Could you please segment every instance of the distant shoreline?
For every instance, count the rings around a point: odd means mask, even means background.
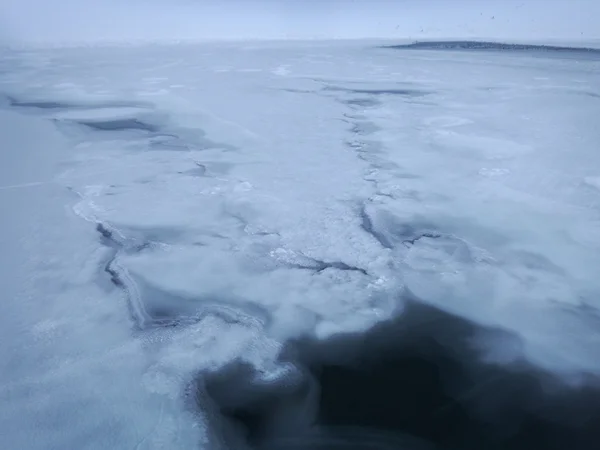
[[[532,51],[567,52],[585,52],[600,53],[600,48],[596,48],[585,46],[569,46],[563,45],[531,44],[487,41],[455,40],[437,40],[435,41],[416,41],[409,44],[401,44],[384,46],[384,48],[399,49],[439,50],[487,50]]]
[[[583,40],[563,39],[541,39],[485,37],[473,37],[465,38],[448,36],[417,39],[411,36],[397,36],[399,37],[325,38],[321,37],[309,38],[271,38],[267,39],[253,38],[205,39],[114,40],[47,42],[20,42],[16,41],[0,42],[0,50],[42,50],[49,49],[131,47],[187,45],[303,45],[342,45],[350,43],[365,43],[369,45],[387,48],[415,48],[426,49],[436,44],[441,49],[445,49],[454,44],[456,49],[464,49],[455,45],[473,43],[483,46],[474,50],[493,49],[483,45],[512,46],[507,50],[526,50],[518,47],[525,47],[529,50],[542,50],[555,49],[575,51],[600,51],[600,37]]]

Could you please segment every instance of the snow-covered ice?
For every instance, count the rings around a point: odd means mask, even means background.
[[[187,449],[209,446],[210,434],[203,408],[190,408],[189,389],[195,377],[241,357],[274,378],[286,367],[276,361],[279,350],[290,339],[308,336],[322,340],[343,332],[360,332],[403,312],[405,292],[422,302],[482,325],[514,334],[521,342],[516,355],[507,356],[505,341],[480,338],[481,358],[495,362],[518,358],[574,383],[591,374],[600,375],[600,59],[597,52],[481,51],[382,48],[355,42],[343,44],[217,44],[6,51],[0,57],[0,168],[2,323],[0,413],[3,447],[14,449],[86,448]]]

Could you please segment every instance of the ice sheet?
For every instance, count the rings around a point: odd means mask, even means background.
[[[0,90],[6,94],[0,124],[4,159],[0,195],[11,218],[3,220],[7,248],[1,264],[11,268],[20,257],[29,265],[18,273],[41,273],[42,279],[21,286],[5,272],[2,283],[9,287],[3,323],[5,347],[1,411],[12,448],[193,448],[205,439],[202,415],[192,418],[186,405],[186,387],[195,375],[241,355],[269,373],[280,344],[293,336],[312,335],[323,338],[339,332],[362,330],[402,310],[401,292],[408,289],[421,301],[478,322],[513,332],[523,340],[523,356],[537,366],[568,377],[600,372],[599,294],[600,236],[599,72],[598,59],[557,55],[387,49],[359,44],[192,45],[52,50],[5,54],[0,64]],[[503,348],[485,345],[488,358],[499,361]],[[31,437],[26,422],[43,421],[43,431]],[[29,228],[18,228],[19,210]],[[25,164],[21,177],[10,167]],[[14,243],[25,240],[26,252]],[[5,317],[19,317],[19,326]]]

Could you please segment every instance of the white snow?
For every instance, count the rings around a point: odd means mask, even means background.
[[[423,301],[487,325],[508,329],[523,338],[525,357],[544,368],[566,376],[600,372],[600,199],[598,173],[600,60],[506,53],[477,53],[379,49],[356,42],[344,44],[193,45],[53,50],[6,54],[0,61],[0,91],[9,96],[0,113],[0,205],[2,212],[2,328],[0,414],[6,448],[190,449],[203,446],[206,438],[201,416],[191,417],[183,393],[194,376],[240,355],[268,371],[283,340],[305,333],[325,337],[338,332],[364,329],[401,310],[401,293],[406,287]],[[506,360],[502,348],[487,345],[490,360]],[[104,269],[109,264],[125,291],[111,285]],[[183,322],[181,327],[160,328],[160,320]],[[96,222],[113,235],[102,241]],[[103,124],[103,130],[80,124]]]

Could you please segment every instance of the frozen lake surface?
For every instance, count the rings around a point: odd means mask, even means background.
[[[313,43],[189,44],[4,51],[0,54],[0,264],[1,308],[0,432],[4,449],[45,449],[348,448],[360,440],[365,448],[492,448],[589,449],[589,438],[600,438],[598,383],[600,359],[600,51],[467,44],[389,48],[363,43]]]

